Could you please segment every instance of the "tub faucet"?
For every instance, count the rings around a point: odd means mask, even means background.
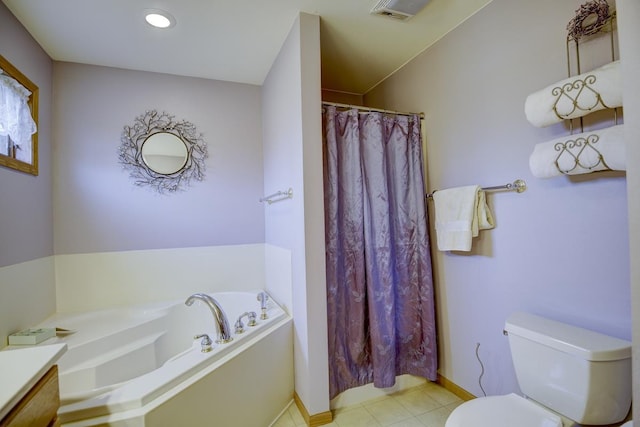
[[[267,301],[269,298],[268,294],[265,292],[260,292],[257,296],[257,300],[260,301],[261,307],[261,312],[260,319],[264,320],[268,318],[267,311]]]
[[[196,299],[200,300],[208,305],[214,317],[216,327],[217,337],[216,343],[228,343],[233,339],[231,336],[231,330],[226,315],[217,301],[212,297],[206,294],[200,293],[196,293],[187,298],[185,302],[186,306],[191,306]]]

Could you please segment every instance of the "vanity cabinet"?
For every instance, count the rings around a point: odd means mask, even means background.
[[[57,365],[53,365],[12,409],[8,413],[0,422],[0,427],[50,427],[59,426],[60,424],[57,418],[57,411],[60,405]]]

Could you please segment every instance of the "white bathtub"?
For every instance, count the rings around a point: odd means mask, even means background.
[[[202,353],[200,341],[192,339],[196,335],[206,333],[215,341],[216,337],[214,318],[208,306],[198,300],[188,308],[183,300],[83,313],[56,314],[39,326],[76,330],[73,334],[48,340],[46,344],[67,342],[68,350],[59,361],[61,407],[58,414],[63,425],[72,426],[108,425],[113,426],[142,426],[207,425],[223,427],[267,427],[289,403],[293,395],[292,319],[270,298],[267,304],[268,319],[261,320],[257,292],[228,292],[211,294],[225,311],[233,333],[233,341],[226,344],[214,344],[212,352]],[[256,311],[258,326],[249,327],[245,316],[245,333],[234,333],[234,325],[239,316],[246,311]]]

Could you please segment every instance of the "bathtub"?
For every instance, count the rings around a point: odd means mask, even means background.
[[[48,340],[42,344],[67,343],[68,349],[58,363],[61,400],[59,418],[64,426],[155,426],[194,425],[264,427],[270,425],[290,402],[293,395],[293,366],[292,321],[290,316],[270,298],[267,303],[267,320],[260,319],[261,309],[256,292],[226,292],[209,294],[217,300],[226,314],[232,330],[239,316],[248,311],[256,311],[258,325],[247,327],[247,318],[243,318],[245,333],[233,333],[233,340],[226,344],[214,344],[211,352],[202,352],[200,339],[194,340],[195,335],[208,334],[214,342],[216,338],[214,318],[208,306],[198,301],[188,308],[182,300],[82,313],[57,313],[39,326],[64,328],[73,332]]]

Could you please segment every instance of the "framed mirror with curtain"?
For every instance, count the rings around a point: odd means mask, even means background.
[[[6,167],[34,175],[38,175],[38,87],[6,59],[0,55],[0,166]]]

